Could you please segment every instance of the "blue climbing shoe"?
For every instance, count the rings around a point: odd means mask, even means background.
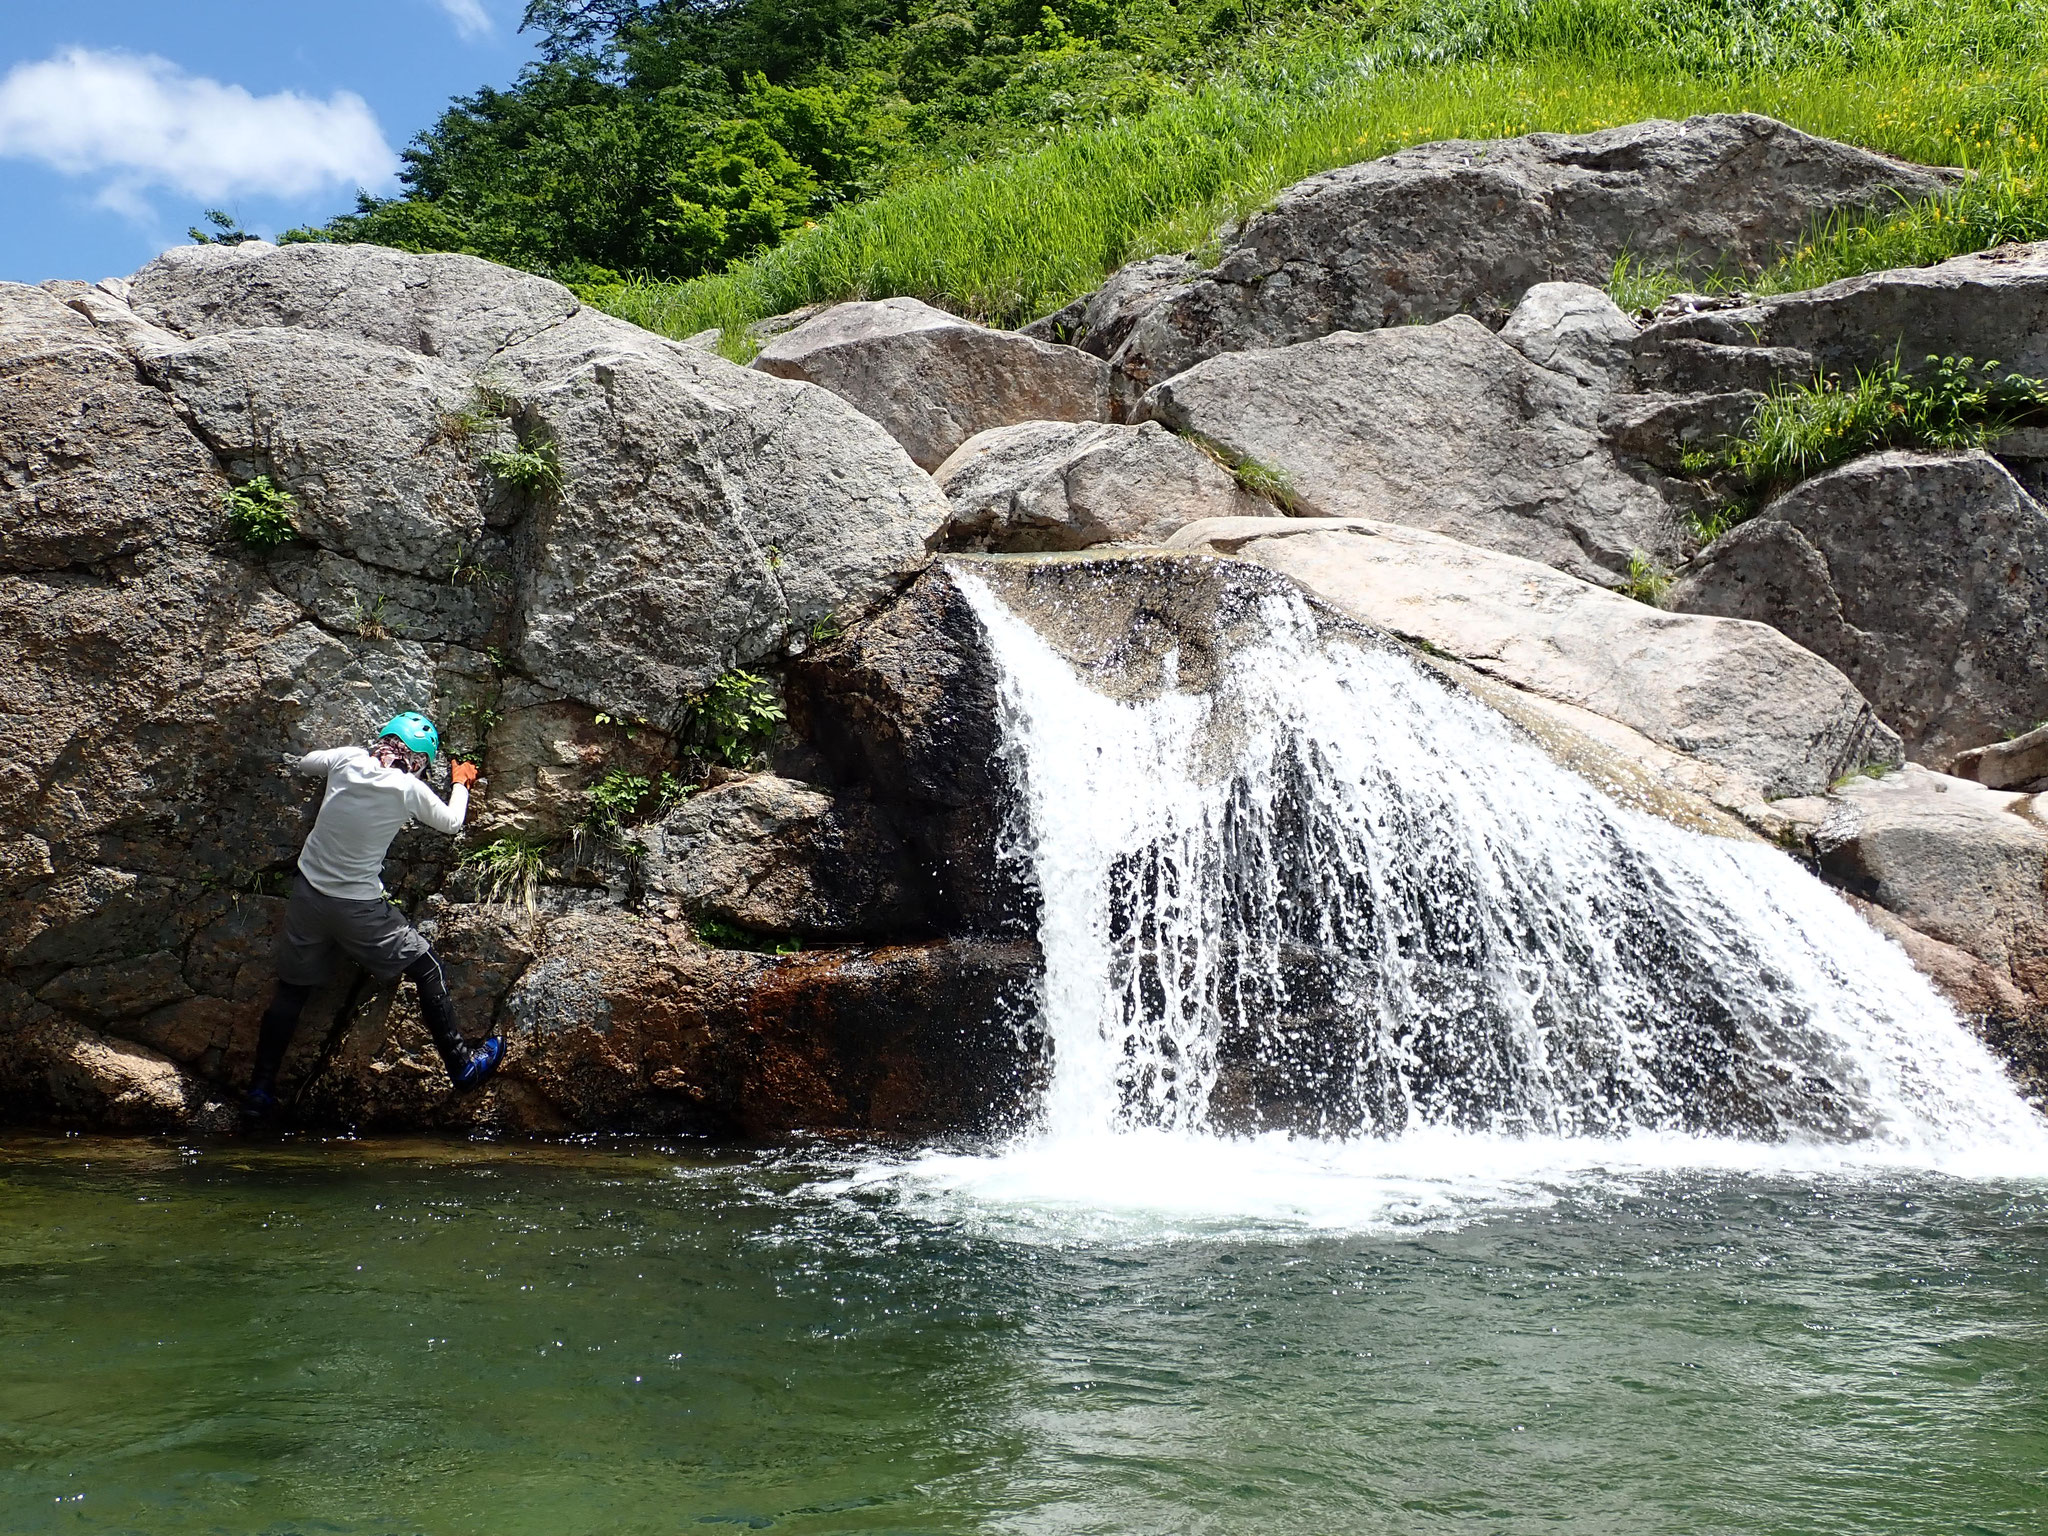
[[[256,1127],[268,1124],[277,1118],[280,1107],[279,1102],[273,1093],[260,1087],[251,1087],[243,1094],[239,1112],[242,1123],[248,1127]]]
[[[501,1037],[493,1036],[471,1053],[467,1064],[452,1080],[457,1091],[469,1091],[482,1085],[495,1071],[501,1063],[504,1052],[504,1043]]]

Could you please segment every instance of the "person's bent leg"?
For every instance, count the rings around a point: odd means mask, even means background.
[[[280,980],[261,1022],[249,1087],[274,1094],[277,1076],[295,1033],[305,1006],[314,988]]]
[[[451,1080],[459,1090],[478,1086],[496,1067],[502,1055],[502,1042],[495,1037],[485,1040],[484,1045],[472,1052],[459,1032],[441,963],[430,949],[409,964],[402,974],[414,983],[423,1020],[443,1060]]]

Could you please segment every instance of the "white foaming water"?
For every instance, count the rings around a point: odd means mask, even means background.
[[[1014,839],[1041,897],[1042,1025],[1052,1050],[1052,1078],[1035,1128],[987,1157],[935,1153],[862,1171],[840,1188],[888,1182],[914,1203],[972,1209],[1024,1234],[1129,1226],[1160,1233],[1254,1223],[1297,1229],[1403,1229],[1546,1200],[1565,1183],[1678,1168],[1818,1174],[1913,1166],[1967,1176],[2048,1176],[2048,1129],[1904,954],[1789,858],[1769,848],[1706,837],[1617,806],[1471,699],[1393,649],[1320,634],[1312,609],[1285,595],[1259,598],[1267,637],[1228,656],[1210,690],[1127,703],[1099,693],[971,572],[955,569],[1000,667],[1004,734],[1024,803]]]

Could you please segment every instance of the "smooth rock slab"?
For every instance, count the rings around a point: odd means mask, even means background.
[[[750,366],[760,372],[821,385],[884,426],[922,469],[934,470],[969,437],[988,429],[1031,420],[1105,421],[1111,412],[1107,365],[1075,349],[976,325],[909,297],[838,304],[770,341]]]
[[[1917,758],[1945,766],[1957,753],[2048,719],[2048,515],[1990,454],[1893,451],[1864,457],[1802,483],[1703,551],[1668,595],[1673,609],[1766,622],[1843,669]]]
[[[1205,518],[1275,515],[1274,505],[1243,490],[1231,473],[1206,454],[1154,422],[1133,426],[1093,423],[1028,422],[980,433],[951,454],[934,476],[953,509],[939,540],[944,549],[1001,552],[1071,551],[1108,543],[1157,544],[1185,524]]]
[[[1514,139],[1433,143],[1308,178],[1290,188],[1228,241],[1213,272],[1161,297],[1135,324],[1114,359],[1142,388],[1223,352],[1291,344],[1341,330],[1365,330],[1468,313],[1497,326],[1532,284],[1560,280],[1601,285],[1623,253],[1651,265],[1758,266],[1829,216],[1934,194],[1951,183],[1953,175],[1894,161],[1750,113],[1650,121],[1579,135],[1533,134]]]
[[[1348,616],[1429,645],[1521,689],[1615,720],[1659,743],[1743,776],[1769,797],[1816,793],[1864,762],[1897,762],[1898,742],[1838,670],[1765,625],[1666,613],[1536,564],[1398,525],[1348,519],[1338,523],[1293,519],[1192,525],[1174,537],[1169,546],[1226,554],[1285,574]]]
[[[1849,781],[1831,798],[1832,812],[1813,839],[1820,870],[1835,884],[1894,913],[1923,934],[1959,948],[1998,968],[2036,998],[2048,998],[2048,831],[2036,814],[2033,797],[2004,793],[1908,764],[1898,773]]]
[[[1301,345],[1215,357],[1152,390],[1140,405],[1141,416],[1211,439],[1232,455],[1255,460],[1284,476],[1298,510],[1315,516],[1366,517],[1424,528],[1473,544],[1542,562],[1590,580],[1616,580],[1636,551],[1672,564],[1685,545],[1678,521],[1658,490],[1626,472],[1600,435],[1598,392],[1535,363],[1473,319],[1460,316],[1434,325],[1332,335]]]

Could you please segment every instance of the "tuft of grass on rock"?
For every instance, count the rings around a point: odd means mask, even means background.
[[[1744,477],[1753,498],[1764,497],[1863,453],[1894,447],[1977,448],[2020,425],[2048,415],[2048,382],[2006,371],[1995,360],[1979,364],[1970,357],[1928,356],[1924,375],[1911,376],[1894,360],[1844,379],[1837,375],[1819,377],[1804,385],[1780,386],[1759,403],[1742,433],[1720,454],[1720,464]]]
[[[498,481],[529,496],[560,493],[564,485],[557,448],[553,442],[544,440],[529,444],[520,444],[488,451],[480,460]]]
[[[482,900],[493,904],[522,906],[527,912],[535,911],[539,886],[545,865],[547,845],[544,840],[508,833],[463,855],[459,866],[470,877]]]
[[[1627,575],[1620,589],[1625,596],[1652,607],[1662,608],[1675,577],[1673,573],[1642,550],[1632,550]]]

